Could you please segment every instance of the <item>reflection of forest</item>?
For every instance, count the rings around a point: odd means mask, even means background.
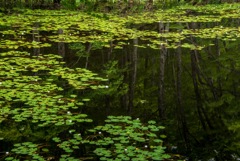
[[[179,43],[183,44],[187,42],[198,46],[206,46],[202,50],[194,49],[190,50],[184,48],[168,49],[161,46],[159,50],[147,48],[136,48],[136,45],[142,45],[143,41],[135,39],[129,42],[131,44],[124,47],[123,50],[112,50],[111,48],[106,51],[89,51],[92,53],[89,62],[91,70],[99,70],[99,66],[108,67],[105,71],[110,79],[111,94],[108,94],[103,97],[96,96],[90,106],[89,113],[92,113],[92,117],[98,117],[108,115],[122,115],[129,114],[135,117],[139,117],[144,120],[154,119],[159,121],[166,126],[167,140],[177,146],[177,153],[183,153],[192,151],[192,154],[200,154],[207,155],[207,157],[214,156],[225,158],[230,160],[234,152],[239,151],[233,147],[237,147],[239,135],[238,127],[239,117],[238,107],[239,99],[239,80],[238,76],[239,70],[238,60],[239,44],[239,40],[235,41],[225,41],[218,38],[212,39],[202,39],[189,35],[189,37]],[[186,25],[188,29],[199,27],[203,28],[217,25],[213,23],[201,24],[190,23]],[[95,108],[102,112],[102,115],[95,115]],[[237,26],[239,21],[234,20]],[[127,84],[128,91],[124,88]],[[234,22],[230,24],[234,27]],[[117,59],[118,65],[115,64]],[[101,57],[98,53],[102,53]],[[163,32],[170,32],[166,30]],[[109,50],[111,53],[109,57]]]
[[[181,13],[186,20],[177,21],[176,16],[172,19],[165,14],[166,21],[155,21],[144,23],[133,16],[125,18],[123,22],[113,16],[114,21],[119,20],[119,24],[115,24],[103,14],[84,15],[84,22],[73,19],[67,15],[69,20],[67,28],[59,19],[55,21],[46,19],[42,23],[26,24],[31,31],[22,34],[21,40],[14,44],[17,39],[17,28],[12,27],[8,30],[7,25],[12,24],[11,17],[3,21],[9,21],[6,26],[2,25],[0,29],[1,42],[0,46],[5,51],[12,49],[31,51],[31,57],[51,53],[62,56],[66,64],[60,67],[69,67],[70,69],[62,71],[58,69],[59,75],[46,74],[46,70],[23,74],[41,77],[41,81],[48,84],[42,80],[49,79],[59,87],[63,87],[65,91],[57,91],[58,95],[51,95],[61,103],[68,102],[71,107],[75,100],[82,98],[81,109],[72,109],[66,112],[67,117],[74,113],[87,114],[98,125],[103,124],[107,116],[119,116],[123,115],[132,116],[134,120],[138,118],[146,123],[150,120],[156,120],[158,124],[165,126],[164,134],[168,137],[164,139],[164,145],[168,153],[180,154],[195,159],[236,160],[239,154],[240,122],[238,105],[240,95],[239,78],[240,68],[239,62],[240,40],[240,19],[235,17],[240,13],[233,10],[231,14],[222,14],[223,18],[208,15],[211,11],[203,15],[200,9],[192,15],[183,9]],[[50,142],[55,135],[69,139],[73,127],[83,134],[85,129],[93,125],[85,124],[78,124],[68,127],[58,128],[54,126],[43,127],[40,131],[32,122],[25,120],[25,122],[15,123],[10,116],[15,114],[12,112],[5,122],[0,122],[0,157],[2,151],[8,151],[12,148],[12,144],[27,140],[30,135],[33,142]],[[104,88],[98,89],[98,79],[92,79],[85,90],[77,90],[73,87],[78,87],[78,82],[64,80],[62,73],[70,73],[79,67],[93,71],[104,78],[108,78],[108,82],[103,82]],[[12,97],[0,96],[1,105],[8,99],[7,105],[19,106],[25,107],[20,103],[12,103]],[[50,71],[54,68],[52,62],[56,62],[51,60],[41,63]],[[89,149],[81,149],[77,156],[84,156]],[[2,82],[7,79],[0,75],[0,86],[3,91]],[[114,27],[111,31],[105,30],[111,22]],[[70,98],[63,100],[57,98],[60,94]],[[44,41],[51,43],[51,47],[44,48]],[[87,82],[90,78],[81,78],[81,82]],[[0,119],[4,120],[6,115],[2,112]],[[52,149],[55,156],[60,156],[60,152],[56,152]],[[17,61],[9,64],[15,66]],[[103,136],[97,133],[95,137]],[[67,123],[71,125],[72,119]],[[46,25],[49,21],[52,25]],[[13,34],[7,34],[10,30]],[[42,45],[40,49],[37,43]],[[26,40],[27,44],[21,43]],[[10,126],[11,132],[7,131]],[[159,12],[156,17],[162,14]],[[82,24],[73,24],[77,22]],[[66,119],[64,123],[70,120]],[[49,1],[41,1],[44,3]],[[90,19],[89,23],[86,19]],[[72,79],[70,75],[68,79]]]

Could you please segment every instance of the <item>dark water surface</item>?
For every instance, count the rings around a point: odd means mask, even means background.
[[[83,135],[88,135],[86,131],[98,125],[103,125],[107,116],[131,116],[134,120],[139,118],[142,122],[146,123],[150,120],[156,120],[158,125],[166,126],[161,133],[167,153],[177,160],[183,158],[182,155],[193,160],[237,160],[240,147],[240,120],[239,116],[240,68],[239,58],[240,46],[240,19],[235,17],[239,9],[226,10],[221,15],[218,7],[216,13],[211,13],[209,8],[205,8],[206,12],[202,13],[197,10],[184,10],[185,21],[183,16],[171,20],[168,16],[158,21],[147,22],[153,17],[159,18],[160,14],[145,18],[137,23],[138,17],[115,17],[111,15],[93,14],[80,14],[63,12],[55,13],[39,11],[0,16],[0,54],[1,58],[0,67],[0,160],[4,160],[8,157],[14,157],[9,159],[34,160],[34,154],[40,154],[35,160],[57,160],[72,156],[69,160],[94,160],[93,149],[87,146],[83,148],[77,144],[79,150],[68,151],[57,144],[58,151],[54,147],[54,139],[70,140],[71,129]],[[28,150],[21,149],[16,143],[30,142],[35,144],[31,146],[27,144]],[[14,51],[29,52],[31,60],[25,59],[29,56],[18,55]],[[88,136],[93,138],[104,137],[101,133],[97,132]],[[76,106],[75,100],[83,103],[77,108],[72,108],[71,102]],[[61,56],[60,58],[51,57],[45,58],[48,53]],[[32,83],[34,88],[26,88],[26,92],[20,90]],[[77,74],[79,78],[71,72],[81,69],[85,69]],[[22,82],[26,83],[18,87],[12,82]],[[36,109],[48,111],[45,116]],[[55,60],[66,62],[60,66]],[[21,74],[15,75],[5,74],[16,72]],[[28,77],[26,82],[24,75],[31,76],[33,80]],[[62,99],[68,106],[61,105]],[[46,66],[43,70],[38,66]],[[98,74],[99,78],[93,74],[91,72]],[[79,118],[83,120],[73,122]],[[43,62],[36,65],[41,59]],[[27,97],[18,96],[18,93]],[[8,53],[9,51],[13,51],[12,55]],[[68,114],[73,114],[72,119]],[[78,83],[74,80],[82,80]],[[54,74],[53,69],[58,71]],[[21,63],[20,58],[24,58]],[[56,101],[51,102],[51,98]],[[70,142],[66,143],[71,146]],[[15,146],[15,150],[11,151]]]

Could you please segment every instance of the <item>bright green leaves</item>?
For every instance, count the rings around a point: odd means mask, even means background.
[[[42,148],[42,149],[38,147],[39,146],[31,142],[24,142],[22,143],[14,144],[14,148],[11,151],[11,153],[14,153],[18,155],[26,155],[30,157],[29,159],[32,160],[44,161],[45,160],[42,156],[38,155],[38,153],[40,149],[44,152],[48,152],[48,149],[46,148]],[[13,160],[11,161],[16,160],[14,161],[18,160],[14,157],[8,157],[4,160]]]
[[[52,134],[51,147],[33,144],[24,144],[16,145],[12,152],[18,155],[30,155],[32,160],[42,160],[37,154],[45,154],[55,150],[63,151],[62,160],[76,160],[70,156],[72,153],[77,152],[84,146],[93,147],[95,154],[102,160],[162,160],[168,156],[164,154],[164,149],[162,146],[162,139],[167,136],[161,134],[162,126],[158,126],[155,121],[149,121],[146,125],[142,123],[138,119],[134,120],[132,118],[124,116],[109,116],[105,125],[96,127],[87,131],[81,136],[77,128],[93,121],[85,114],[80,113],[83,105],[91,100],[87,97],[79,95],[80,91],[88,89],[100,89],[98,92],[102,95],[117,97],[124,95],[127,91],[127,86],[122,84],[123,80],[122,74],[115,74],[123,72],[117,68],[118,64],[113,61],[105,67],[108,69],[105,74],[114,81],[108,81],[106,85],[99,85],[99,81],[106,81],[90,71],[85,69],[80,68],[72,69],[64,67],[63,62],[58,62],[60,56],[52,55],[40,55],[32,57],[26,52],[11,51],[11,52],[0,53],[0,123],[11,122],[15,124],[21,124],[30,123],[41,129],[52,127],[59,129],[68,128],[73,130],[67,130],[68,135],[64,137],[60,134]],[[26,14],[17,16],[15,15],[1,16],[0,25],[8,27],[0,32],[1,39],[0,48],[13,49],[49,47],[49,43],[55,42],[76,43],[71,45],[73,50],[78,50],[77,56],[82,57],[89,57],[84,43],[90,42],[91,46],[91,50],[111,47],[117,49],[121,49],[124,45],[129,45],[128,40],[136,38],[145,44],[134,45],[137,47],[148,48],[159,50],[163,47],[175,49],[181,47],[193,50],[202,50],[205,45],[193,44],[188,40],[192,37],[202,39],[212,39],[216,38],[220,40],[233,41],[239,39],[240,27],[226,27],[218,26],[207,28],[213,24],[208,22],[219,22],[227,18],[239,18],[239,8],[232,6],[225,10],[220,7],[213,9],[214,6],[201,7],[195,6],[190,9],[193,13],[189,13],[189,7],[185,7],[174,10],[158,11],[154,13],[142,13],[119,18],[119,15],[109,14],[107,19],[101,14],[96,15],[79,12],[53,11],[27,11]],[[191,29],[189,22],[200,22],[204,25],[199,29]],[[159,34],[159,21],[161,21],[165,27],[169,24],[169,30]],[[236,123],[229,127],[233,130],[240,129]],[[28,39],[33,37],[37,38],[41,41],[33,41]],[[5,160],[14,160],[14,157],[10,156]],[[220,106],[222,102],[217,104],[208,106]],[[6,137],[1,135],[0,139],[4,140]],[[37,20],[40,26],[35,26]],[[15,137],[21,137],[19,132]],[[58,32],[61,28],[63,33]],[[194,11],[199,15],[194,15]]]
[[[192,36],[204,39],[211,39],[216,38],[221,39],[225,41],[234,41],[238,38],[240,38],[240,32],[239,28],[235,27],[231,27],[215,26],[217,27],[210,28],[186,30],[186,29],[182,31],[182,34],[187,36],[188,35],[192,35]]]
[[[227,6],[221,7],[213,5],[201,6],[182,6],[178,8],[165,10],[158,10],[155,12],[146,12],[129,15],[126,17],[119,17],[119,15],[113,14],[109,14],[107,18],[103,13],[89,14],[82,12],[62,11],[45,11],[41,10],[33,11],[28,10],[22,15],[12,15],[4,16],[4,20],[0,21],[2,26],[12,26],[12,28],[0,32],[4,38],[0,44],[0,48],[5,48],[16,49],[20,47],[35,48],[49,47],[50,46],[49,42],[82,43],[90,42],[91,43],[101,43],[101,47],[108,47],[112,46],[116,49],[120,49],[125,45],[121,42],[137,38],[144,40],[149,40],[148,45],[137,45],[143,48],[149,47],[155,49],[159,49],[159,44],[164,44],[166,48],[176,48],[178,47],[177,43],[181,40],[188,39],[189,35],[204,38],[221,38],[219,39],[234,41],[239,38],[239,29],[235,27],[225,28],[218,26],[214,28],[206,28],[198,30],[192,30],[185,25],[192,22],[199,23],[197,22],[205,23],[220,22],[227,18],[239,18],[239,4],[234,4],[231,6]],[[169,24],[169,29],[173,31],[159,34],[159,31],[145,30],[140,29],[146,24],[155,24],[152,26],[160,22],[164,24],[164,25]],[[201,50],[204,46],[195,47],[193,46],[186,45],[182,47],[190,48],[192,50]],[[32,34],[39,40],[37,41],[27,40],[28,34]],[[117,40],[113,45],[109,45],[109,41]],[[42,32],[49,32],[49,35],[42,35]],[[160,42],[160,38],[165,38],[164,42]],[[134,28],[130,28],[129,26],[134,26]],[[63,32],[59,32],[60,28]]]
[[[59,137],[55,137],[51,139],[53,140],[53,141],[57,143],[61,142],[61,141]]]
[[[150,159],[155,160],[163,160],[170,157],[164,154],[164,147],[162,147],[162,141],[159,136],[158,132],[162,127],[155,126],[156,122],[154,121],[149,121],[147,125],[142,124],[139,119],[133,120],[128,116],[108,116],[105,126],[98,126],[88,131],[95,133],[89,136],[89,144],[99,146],[94,152],[96,155],[100,156],[100,160],[146,160]]]
[[[28,120],[36,124],[41,127],[53,124],[57,126],[68,125],[72,125],[78,122],[92,122],[92,120],[87,118],[87,115],[74,112],[76,110],[84,103],[91,100],[87,98],[78,98],[77,94],[72,94],[68,97],[61,95],[62,91],[65,87],[59,87],[56,83],[63,81],[71,86],[75,89],[82,89],[90,88],[90,86],[96,86],[95,89],[99,88],[97,83],[103,79],[94,75],[97,75],[88,70],[79,68],[75,69],[70,69],[62,66],[60,62],[57,59],[61,56],[53,55],[42,55],[31,57],[25,52],[11,51],[4,53],[0,53],[0,67],[1,71],[0,76],[0,96],[1,100],[0,105],[1,105],[0,122],[1,122],[7,119],[12,119],[17,122],[20,122]]]
[[[64,141],[59,144],[59,148],[63,149],[66,153],[70,153],[74,152],[74,150],[81,148],[78,146],[82,144],[82,139],[81,134],[76,134],[76,133],[72,135],[75,136],[71,139]]]
[[[12,40],[2,40],[0,46],[0,48],[16,49],[18,49],[19,47],[34,48],[50,47],[52,45],[48,43],[43,43],[35,41],[29,42],[28,42],[21,40],[14,41]]]
[[[96,74],[91,72],[92,71],[86,70],[88,69],[76,68],[75,70],[67,68],[58,68],[55,70],[50,72],[51,75],[59,76],[62,78],[67,80],[69,84],[70,85],[74,87],[76,89],[84,89],[95,86],[95,89],[97,89],[97,85],[99,85],[93,82],[96,80],[97,81],[103,81],[105,80],[99,77],[96,77]],[[96,86],[94,85],[96,84]]]
[[[99,82],[105,80],[88,70],[79,68],[74,69],[66,68],[58,60],[60,56],[51,54],[47,55],[32,56],[32,58],[28,52],[10,51],[11,52],[0,53],[0,67],[1,71],[0,76],[0,123],[10,122],[12,126],[21,125],[22,123],[34,126],[34,129],[39,129],[51,127],[62,129],[83,123],[91,123],[92,121],[87,114],[80,113],[78,109],[86,102],[90,101],[90,99],[77,94],[80,88],[82,90],[95,86],[95,90],[99,88]],[[38,154],[51,154],[51,148],[55,149],[57,146],[65,152],[65,153],[70,154],[74,151],[79,149],[82,143],[82,137],[80,133],[77,133],[75,129],[68,130],[71,135],[69,139],[58,137],[57,134],[51,134],[52,141],[54,144],[48,142],[43,145],[37,145],[31,142],[15,144],[11,152],[11,156],[7,156],[5,160],[17,160],[17,158],[28,158],[31,160],[46,160]],[[13,132],[12,130],[5,130],[0,133],[1,140],[17,140],[22,137],[20,133]],[[32,132],[30,128],[23,127],[20,130],[29,135]],[[63,84],[72,89],[68,95],[62,93],[66,88]],[[70,156],[65,156],[65,158],[73,158]],[[11,139],[13,133],[16,134]],[[14,155],[18,157],[11,157]],[[5,135],[9,133],[10,135]]]

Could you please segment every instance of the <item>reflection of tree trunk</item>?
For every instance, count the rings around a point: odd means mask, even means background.
[[[39,25],[39,23],[35,23],[33,29],[33,41],[38,42],[40,42],[39,33],[39,29],[38,31]],[[33,52],[35,56],[39,55],[40,53],[40,48],[33,48]]]
[[[203,102],[201,95],[198,84],[198,77],[200,81],[201,76],[200,73],[201,73],[200,69],[199,60],[198,61],[199,54],[197,50],[193,50],[191,54],[191,60],[192,72],[192,76],[194,88],[196,98],[197,106],[197,110],[199,117],[201,123],[204,130],[208,129],[207,128],[206,124],[211,129],[213,129],[213,127],[207,113],[203,107],[202,100]],[[187,27],[190,28],[194,29],[198,26],[197,25],[196,23],[192,23],[190,24],[192,25]],[[191,43],[196,44],[196,40],[191,36],[190,37]],[[208,82],[206,78],[204,79]]]
[[[62,1],[58,0],[54,0],[53,3],[53,4],[55,8],[59,8],[60,6],[60,2]]]
[[[58,42],[58,54],[62,56],[64,59],[65,55],[65,43],[63,42]],[[63,29],[58,29],[58,33],[59,35],[63,34]]]
[[[145,61],[144,65],[145,63],[144,68],[144,73],[147,73],[147,71],[149,68],[149,58],[148,54],[145,54]],[[146,99],[147,95],[146,97],[147,92],[147,88],[148,80],[150,78],[144,77],[144,90],[143,88],[144,92],[144,96]],[[152,78],[154,78],[153,76]]]
[[[218,92],[219,90],[218,96],[222,96],[222,85],[221,78],[219,75],[217,78],[218,88]],[[221,53],[219,44],[219,40],[217,37],[215,40],[216,51],[217,57],[220,57]],[[218,65],[217,70],[219,72],[220,72],[220,68]]]
[[[27,0],[25,0],[25,5],[28,7],[32,6],[32,3],[30,6],[31,1]]]
[[[24,2],[23,3],[26,8],[28,1],[28,0],[24,0],[26,1]]]
[[[135,45],[138,45],[138,38],[137,38],[133,40],[133,46],[134,44],[131,60],[132,72],[130,72],[131,76],[129,88],[129,98],[128,113],[131,114],[133,108],[133,104],[134,96],[135,86],[137,74],[137,46]]]
[[[196,56],[197,56],[195,52],[193,51],[192,50],[191,57],[191,61],[192,73],[192,77],[194,88],[197,105],[197,110],[200,121],[202,126],[205,131],[206,129],[206,125],[204,119],[204,117],[201,110],[202,108],[202,101],[198,85],[197,80],[197,67],[196,63],[197,65]]]
[[[212,93],[214,100],[218,100],[219,95],[217,87],[215,87],[214,82],[214,76],[212,75],[207,75],[207,73],[200,73],[203,78],[207,84]],[[217,37],[214,42],[214,43],[216,47],[217,56],[216,55],[215,53],[214,55],[208,54],[208,59],[210,62],[213,58],[214,59],[219,56],[218,54],[220,54],[220,51],[218,49],[218,42]],[[213,53],[211,45],[210,47],[209,45],[207,49],[206,47],[206,52],[209,53]],[[217,67],[217,71],[219,71],[219,69],[221,68]],[[205,83],[200,81],[200,83],[205,84]],[[208,26],[209,28],[212,26]],[[205,91],[205,95],[207,95],[206,93]]]
[[[158,64],[159,58],[158,60],[159,56],[160,55],[152,55],[149,59],[149,64]],[[157,78],[158,77],[158,73],[156,72],[154,68],[151,68],[151,78]],[[157,86],[157,83],[155,79],[151,79],[150,81],[150,85],[153,86]]]
[[[182,62],[181,53],[182,55],[181,47],[178,47],[177,52],[177,78],[176,83],[177,101],[177,111],[178,121],[180,125],[181,133],[185,142],[186,146],[186,147],[189,151],[190,148],[189,141],[189,132],[186,121],[185,112],[184,106],[182,106],[182,81],[181,83],[182,77]]]
[[[128,6],[129,4],[129,9],[131,9],[134,5],[134,0],[129,0],[128,3],[129,1]]]
[[[165,66],[165,62],[166,58],[167,50],[164,45],[163,47],[162,45],[160,52],[160,62],[159,60],[160,68],[159,75],[158,92],[158,107],[159,115],[160,119],[164,119],[165,117],[164,110],[165,112],[164,101],[164,76]]]
[[[223,96],[222,85],[222,81],[221,76],[218,75],[217,78],[217,89],[218,87],[217,91],[218,97],[217,99],[221,98],[222,94]],[[222,113],[218,112],[215,113],[215,119],[217,116],[218,120],[217,121],[215,121],[219,123],[218,127],[223,128],[225,125],[223,119],[222,121],[222,116],[221,118]],[[220,46],[219,43],[220,43],[218,38],[216,38],[215,41],[216,52],[217,58],[219,58],[221,54]],[[218,64],[217,68],[217,72],[220,73],[221,71],[220,65],[218,63],[217,66]]]
[[[53,2],[56,4],[60,4],[60,1],[62,0],[54,0]]]
[[[109,95],[105,95],[105,105],[106,115],[107,117],[110,113],[110,106],[111,96]]]
[[[145,8],[148,10],[152,10],[153,8],[153,0],[148,0],[147,5]]]
[[[159,65],[160,69],[159,70],[159,74],[158,91],[158,110],[160,119],[165,119],[165,115],[164,98],[164,78],[165,66],[165,62],[167,54],[167,49],[164,44],[160,44],[160,56]],[[159,31],[160,33],[167,32],[168,30],[168,25],[170,24],[166,24],[166,26],[161,22],[159,22]],[[165,29],[163,28],[166,27]]]
[[[202,100],[199,88],[197,79],[198,75],[197,76],[198,70],[198,65],[197,67],[198,61],[198,54],[197,50],[193,50],[192,52],[191,50],[191,63],[192,73],[192,77],[193,83],[197,106],[197,110],[200,121],[202,126],[205,131],[206,129],[206,124],[204,120],[204,116],[202,112],[203,105],[202,104]],[[189,29],[192,28],[194,29],[197,28],[196,23],[191,23],[191,26],[188,26]],[[189,38],[191,39],[191,43],[195,44],[195,42],[192,36]]]
[[[3,7],[6,8],[6,4],[7,0],[4,0],[3,3]]]
[[[127,67],[128,65],[128,53],[125,48],[124,46],[123,50],[124,54],[122,54],[121,68],[123,69]],[[124,109],[126,110],[124,111],[128,111],[128,94],[123,95],[120,99],[121,99],[121,108]],[[129,78],[128,71],[127,71],[123,73],[124,77],[123,82],[126,83],[128,82]]]
[[[90,42],[87,49],[87,55],[85,65],[86,70],[88,67],[89,59],[90,53],[91,47],[92,49],[92,44]]]
[[[109,48],[107,57],[108,61],[107,59],[108,62],[111,58],[112,53],[113,49],[113,41],[111,41],[109,42],[110,46],[110,48]]]
[[[105,103],[106,115],[109,115],[111,111],[110,110],[110,106],[111,96],[107,94],[105,96]],[[109,62],[110,61],[113,49],[113,42],[112,41],[108,42],[110,43],[110,47],[108,51],[107,58],[107,62]]]

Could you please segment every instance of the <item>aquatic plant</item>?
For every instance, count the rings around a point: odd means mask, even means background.
[[[139,119],[134,120],[128,116],[108,116],[108,120],[105,120],[106,124],[103,126],[97,126],[93,129],[89,129],[84,135],[80,134],[78,129],[70,129],[69,131],[68,138],[61,138],[61,136],[56,136],[52,138],[53,143],[46,143],[36,144],[32,142],[25,142],[14,144],[14,148],[6,154],[5,160],[19,160],[23,159],[28,160],[39,160],[39,161],[48,159],[53,160],[60,159],[61,160],[80,160],[85,158],[88,156],[77,158],[72,155],[77,152],[86,147],[93,149],[96,156],[92,155],[87,158],[90,159],[98,158],[101,160],[162,160],[166,159],[170,157],[169,155],[165,154],[164,150],[165,148],[162,144],[162,138],[166,137],[165,135],[161,135],[160,130],[165,128],[161,126],[157,126],[155,121],[149,121],[146,125],[141,123]],[[60,156],[53,156],[54,152],[60,151],[63,150],[59,159],[58,157]]]
[[[161,137],[165,138],[165,136],[158,133],[158,132],[165,127],[161,126],[157,126],[155,121],[148,121],[147,125],[142,124],[138,118],[134,120],[128,116],[108,116],[108,120],[105,120],[106,124],[103,126],[98,126],[93,129],[88,130],[94,134],[88,136],[89,144],[98,146],[93,152],[100,157],[100,160],[162,160],[166,159],[171,156],[164,154],[164,149],[165,149],[162,145],[162,141]]]
[[[26,120],[31,121],[39,126],[44,126],[50,124],[54,124],[57,126],[66,124],[67,125],[71,125],[75,122],[91,122],[91,119],[85,119],[86,115],[73,111],[77,109],[82,105],[84,101],[88,101],[88,99],[79,97],[75,94],[71,94],[68,98],[62,95],[64,90],[69,87],[82,90],[89,88],[95,89],[100,88],[104,88],[104,86],[98,85],[97,82],[105,80],[85,69],[79,69],[81,68],[73,69],[67,68],[63,66],[64,62],[57,61],[57,59],[61,58],[60,56],[48,54],[49,55],[42,55],[30,57],[30,54],[26,52],[10,51],[11,52],[1,53],[0,57],[1,71],[0,87],[1,99],[1,107],[0,122],[11,118],[18,122]],[[64,87],[58,86],[58,82],[62,82],[66,86]]]
[[[3,51],[0,55],[0,123],[12,129],[0,128],[0,143],[13,142],[14,146],[2,156],[9,160],[33,160],[52,159],[79,160],[85,156],[84,149],[89,149],[91,159],[98,158],[105,160],[121,159],[143,160],[152,159],[159,160],[168,158],[164,151],[160,131],[163,127],[158,127],[154,121],[150,121],[147,125],[129,117],[121,116],[109,116],[105,125],[89,128],[94,122],[85,112],[85,104],[92,103],[88,94],[93,90],[102,89],[94,94],[105,96],[117,93],[116,97],[121,96],[127,92],[127,88],[124,83],[122,91],[117,87],[122,87],[123,76],[110,73],[109,76],[114,75],[115,82],[106,84],[107,79],[100,78],[95,73],[83,68],[71,68],[61,61],[62,57],[51,54],[32,54],[21,51],[31,49],[44,48],[49,49],[53,43],[66,43],[74,50],[79,51],[77,56],[88,57],[88,53],[86,53],[85,44],[89,42],[92,46],[91,50],[110,48],[118,51],[129,44],[138,48],[145,48],[154,55],[153,51],[159,52],[161,48],[176,49],[180,47],[194,51],[204,52],[205,48],[215,45],[211,40],[221,41],[228,44],[239,41],[240,29],[237,24],[227,25],[229,18],[236,20],[239,16],[239,4],[226,4],[217,6],[213,5],[199,6],[181,6],[175,9],[164,10],[158,10],[154,12],[133,13],[128,15],[119,15],[112,13],[88,13],[62,10],[58,11],[26,10],[18,11],[18,14],[6,15],[0,13],[0,47]],[[236,72],[238,68],[237,57],[223,57],[215,60],[230,71],[223,73],[227,69],[211,76],[212,81],[221,76],[228,78],[232,71]],[[222,94],[219,102],[205,104],[211,112],[217,109],[226,103],[237,109],[233,95]],[[238,121],[234,118],[232,122],[225,118],[230,131],[239,131]],[[116,64],[112,63],[109,72],[121,71],[115,69]],[[129,40],[139,38],[139,44],[132,44]],[[239,149],[237,143],[229,148]],[[227,61],[232,61],[235,63],[223,64]],[[145,98],[138,102],[147,102]],[[239,136],[237,134],[234,139],[238,140]],[[201,43],[207,40],[211,43]],[[82,154],[75,155],[78,151]],[[238,118],[237,113],[233,116]],[[233,112],[229,110],[229,115]],[[230,65],[235,64],[234,68]],[[26,137],[29,141],[25,142]],[[116,88],[108,88],[114,86]]]
[[[202,38],[206,39],[211,38],[215,38],[232,41],[239,38],[239,27],[234,27],[216,26],[213,28],[207,28],[193,29],[186,24],[202,22],[200,23],[220,22],[227,18],[238,18],[239,14],[238,9],[240,4],[225,4],[217,6],[212,5],[200,6],[181,6],[176,9],[162,10],[158,10],[155,12],[146,12],[134,14],[119,18],[119,16],[115,14],[93,13],[88,13],[60,10],[62,11],[49,11],[35,10],[33,13],[31,10],[27,10],[23,13],[19,13],[18,15],[11,15],[5,16],[0,19],[0,25],[8,28],[7,30],[3,29],[0,33],[5,40],[1,41],[0,48],[9,48],[16,49],[20,47],[31,48],[49,47],[50,46],[49,42],[63,42],[68,43],[79,42],[84,43],[88,42],[92,43],[97,42],[103,42],[105,47],[109,47],[108,43],[114,40],[114,48],[120,48],[125,45],[120,42],[132,39],[139,38],[140,40],[147,41],[148,46],[144,45],[140,45],[137,47],[148,47],[156,49],[162,44],[167,48],[177,48],[180,41],[186,40],[190,36]],[[158,33],[160,31],[152,31],[143,27],[149,24],[156,24],[151,26],[156,28],[158,23],[163,23],[164,26],[168,25],[171,32]],[[26,41],[26,37],[30,34],[36,35],[39,39],[39,41]],[[195,49],[191,47],[190,43],[186,42],[182,47]],[[42,35],[41,32],[50,32],[53,34]],[[57,30],[62,29],[63,33],[59,34]],[[201,49],[207,46],[199,46],[196,49]],[[34,31],[40,32],[38,36],[34,32]],[[135,26],[132,28],[128,26]],[[66,24],[66,20],[69,22]]]

